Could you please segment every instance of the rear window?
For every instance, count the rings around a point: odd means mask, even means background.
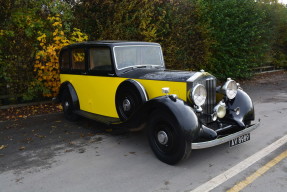
[[[61,59],[61,69],[68,70],[69,68],[70,57],[69,56],[69,52],[70,51],[66,50],[62,52]]]
[[[74,49],[72,52],[72,69],[75,70],[85,70],[85,50],[83,49]]]

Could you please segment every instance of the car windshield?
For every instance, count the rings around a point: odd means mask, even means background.
[[[163,67],[164,65],[161,47],[160,46],[146,45],[131,45],[129,46],[118,46],[114,47],[114,52],[116,65],[117,69],[122,69],[132,67]]]

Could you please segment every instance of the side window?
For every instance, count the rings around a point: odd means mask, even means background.
[[[72,69],[77,70],[85,70],[85,50],[83,49],[75,49],[73,50],[72,51]]]
[[[111,58],[110,49],[106,47],[99,47],[97,48],[91,48],[90,51],[90,70],[95,71],[109,72],[112,71],[112,65]]]
[[[62,52],[61,57],[61,69],[66,70],[70,69],[69,68],[70,57],[69,56],[69,52],[70,51],[66,50]]]

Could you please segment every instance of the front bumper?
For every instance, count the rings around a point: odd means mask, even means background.
[[[255,124],[238,132],[232,134],[219,138],[209,141],[194,143],[191,144],[191,148],[194,149],[200,149],[207,148],[219,145],[227,142],[238,137],[247,133],[249,133],[258,127],[259,127],[260,123],[256,123],[258,124]]]

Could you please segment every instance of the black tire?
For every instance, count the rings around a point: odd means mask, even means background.
[[[251,120],[245,120],[244,123],[246,127],[249,127],[251,124]]]
[[[79,115],[75,114],[75,111],[74,104],[73,104],[71,95],[68,89],[66,89],[68,88],[64,89],[61,97],[61,101],[64,114],[65,118],[70,121],[77,121],[79,119]]]
[[[123,121],[124,121],[131,117],[134,112],[145,102],[136,87],[130,84],[121,84],[118,89],[116,95],[116,107],[119,118]]]
[[[170,113],[160,110],[155,110],[150,116],[150,120],[148,124],[148,138],[150,146],[157,158],[163,162],[168,164],[173,165],[184,159],[188,158],[190,154],[191,150],[191,146],[189,142],[187,142],[182,131],[178,125],[175,119]],[[159,135],[163,136],[160,141]],[[167,140],[163,140],[162,138],[166,138],[167,136]]]

